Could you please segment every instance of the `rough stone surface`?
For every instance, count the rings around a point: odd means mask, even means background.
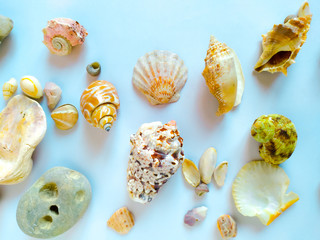
[[[81,217],[85,212],[91,200],[91,189],[90,184],[86,177],[80,173],[70,169],[62,167],[56,167],[49,170],[40,177],[21,198],[18,205],[16,214],[17,222],[20,228],[24,233],[37,238],[47,238],[54,237],[63,233],[72,227]]]

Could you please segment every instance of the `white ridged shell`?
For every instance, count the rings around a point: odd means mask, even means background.
[[[16,91],[18,86],[17,81],[15,78],[11,78],[10,80],[4,83],[3,88],[3,96],[5,100],[8,100]]]
[[[149,102],[154,105],[160,104],[171,103],[177,101],[180,97],[179,93],[185,84],[187,79],[188,72],[187,68],[182,60],[178,56],[178,55],[169,51],[161,50],[154,50],[156,51],[150,52],[139,58],[134,68],[133,76],[132,80],[135,87],[146,96]]]

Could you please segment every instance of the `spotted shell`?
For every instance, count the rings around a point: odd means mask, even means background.
[[[255,66],[255,70],[259,72],[263,71],[267,71],[271,73],[277,72],[281,72],[287,76],[287,68],[296,61],[295,59],[302,46],[305,42],[307,37],[307,33],[309,30],[312,17],[309,6],[308,2],[305,2],[300,8],[297,17],[287,17],[284,24],[274,25],[271,31],[269,31],[266,35],[262,35],[263,40],[262,45],[263,51],[258,61]]]
[[[169,51],[159,50],[154,50],[156,51],[150,52],[139,58],[134,68],[132,80],[133,84],[140,92],[144,94],[150,103],[154,105],[170,103],[178,101],[180,97],[180,92],[186,83],[188,71],[187,68],[177,54],[173,53]]]
[[[60,55],[61,56],[70,54],[73,46],[84,44],[85,38],[88,34],[85,28],[76,21],[68,18],[56,18],[49,21],[47,27],[43,29],[44,38],[43,42],[48,48],[52,54]]]
[[[117,111],[120,106],[120,101],[116,89],[113,84],[107,81],[101,80],[92,82],[88,87],[83,93],[80,100],[80,105],[81,111],[85,118],[89,123],[95,127],[104,129],[108,131],[110,130],[117,117]]]
[[[291,156],[295,149],[297,140],[297,134],[295,126],[289,119],[281,115],[277,114],[272,114],[268,115],[263,115],[256,119],[253,124],[251,130],[251,134],[257,142],[261,142],[259,149],[260,156],[267,162],[274,164],[279,164],[284,162]]]
[[[107,222],[107,225],[111,228],[115,230],[117,232],[121,234],[127,234],[131,229],[134,225],[134,218],[132,213],[125,207],[118,209],[109,219]]]
[[[54,110],[51,114],[51,116],[55,123],[57,128],[61,129],[62,130],[68,130],[74,127],[78,120],[78,113],[77,108],[70,104],[66,104],[61,106],[60,106]]]
[[[234,51],[225,44],[220,42],[213,36],[211,36],[209,46],[205,60],[205,68],[202,74],[210,91],[217,99],[219,103],[219,107],[217,113],[218,116],[224,114],[228,112],[234,107],[240,104],[244,89],[245,80],[242,71],[241,65],[239,60],[237,56]]]

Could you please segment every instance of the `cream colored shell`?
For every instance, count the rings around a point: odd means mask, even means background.
[[[253,161],[248,163],[240,170],[235,179],[232,188],[232,193],[235,204],[238,210],[242,215],[251,217],[256,216],[264,225],[268,225],[273,221],[288,208],[297,201],[299,200],[299,196],[292,192],[286,193],[290,182],[288,177],[282,168],[277,165],[273,165],[262,160],[260,161]]]
[[[241,65],[239,60],[237,56],[234,51],[225,44],[220,42],[213,36],[211,36],[209,46],[205,60],[205,68],[202,74],[206,81],[208,87],[210,91],[217,99],[219,103],[219,107],[217,113],[218,116],[224,114],[228,112],[234,107],[240,104],[242,97],[244,89],[245,81],[242,71]]]
[[[57,128],[58,128],[62,130],[68,130],[74,127],[78,120],[78,113],[77,108],[70,104],[66,104],[61,106],[60,106],[54,110],[51,114],[51,116],[55,123]]]
[[[46,122],[46,116],[41,106],[35,101],[27,97],[21,95],[17,95],[10,100],[4,110],[0,114],[0,184],[14,184],[23,181],[29,174],[32,168],[32,161],[31,156],[36,147],[41,141],[45,134],[47,125]]]
[[[20,82],[20,86],[23,92],[28,96],[32,98],[38,99],[42,97],[43,95],[43,90],[41,85],[37,78],[36,78],[32,76],[23,76]]]
[[[196,187],[200,184],[200,174],[198,169],[196,165],[190,160],[185,158],[182,164],[182,172],[185,179],[191,186]]]
[[[199,161],[199,169],[202,183],[209,184],[211,181],[214,170],[216,165],[217,157],[217,152],[215,148],[211,147],[210,147],[203,153]]]
[[[295,59],[302,46],[305,42],[307,37],[307,33],[309,30],[312,17],[309,6],[308,2],[305,2],[300,8],[297,16],[293,18],[289,18],[284,24],[274,25],[271,31],[269,31],[266,35],[262,35],[263,40],[262,45],[263,51],[258,61],[255,66],[255,70],[259,72],[263,71],[267,71],[272,73],[277,72],[281,72],[287,76],[287,68],[296,61]]]
[[[134,85],[139,91],[145,95],[150,103],[154,105],[161,104],[176,102],[180,97],[180,92],[186,82],[188,73],[187,67],[185,66],[183,61],[180,59],[178,55],[169,51],[159,50],[154,50],[156,51],[150,52],[139,58],[134,68],[132,80]]]
[[[4,83],[3,87],[2,91],[3,89],[3,96],[5,100],[7,100],[16,92],[18,85],[17,80],[15,78],[11,78],[10,80]]]

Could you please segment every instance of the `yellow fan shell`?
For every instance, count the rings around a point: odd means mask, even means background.
[[[35,101],[25,96],[18,95],[12,98],[11,98],[6,107],[0,114],[0,184],[15,184],[21,182],[30,174],[33,163],[31,157],[33,152],[38,144],[40,143],[44,136],[47,128],[45,114],[41,106]]]
[[[255,70],[259,72],[263,71],[267,71],[271,73],[277,72],[281,72],[287,76],[287,68],[296,61],[295,59],[302,46],[305,42],[307,37],[307,33],[310,27],[310,23],[312,18],[308,2],[305,2],[300,8],[297,17],[287,17],[284,24],[274,25],[272,30],[267,33],[266,35],[262,35],[263,40],[262,43],[263,52],[255,66]]]
[[[180,91],[184,86],[187,80],[188,71],[184,63],[179,57],[178,55],[169,51],[159,50],[154,50],[156,51],[150,52],[139,58],[134,68],[132,80],[133,84],[140,92],[144,94],[150,103],[154,105],[170,103],[178,101],[180,97]]]
[[[225,44],[220,42],[213,36],[211,36],[210,41],[209,47],[205,61],[205,68],[202,74],[206,81],[208,87],[210,91],[217,99],[219,103],[219,108],[216,114],[219,116],[228,112],[234,107],[240,104],[244,89],[245,80],[242,71],[241,65],[239,60],[237,56],[234,51]]]
[[[276,219],[281,214],[294,203],[299,200],[299,196],[292,192],[286,193],[290,182],[288,177],[282,168],[277,165],[273,165],[262,160],[254,161],[248,163],[240,170],[235,179],[232,188],[232,193],[235,204],[238,210],[242,215],[252,217],[256,216],[264,225],[268,225]]]

